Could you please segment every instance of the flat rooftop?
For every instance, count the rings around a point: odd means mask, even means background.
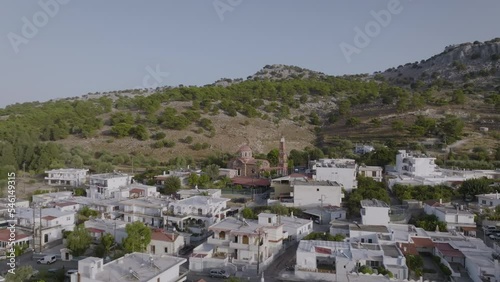
[[[211,195],[221,191],[220,189],[188,189],[190,190],[184,189],[182,189],[178,191],[177,194],[182,195],[198,195],[204,193],[208,193],[206,194]]]
[[[295,185],[310,186],[333,186],[331,187],[337,186],[341,187],[339,186],[341,185],[336,182],[328,181],[321,181],[309,180],[301,178],[297,178],[293,180],[293,184]]]
[[[389,231],[387,227],[382,225],[365,225],[357,224],[359,225],[354,224],[350,224],[349,226],[349,230],[352,231],[363,231],[379,233],[389,233]]]
[[[492,193],[488,194],[481,194],[475,196],[477,197],[481,197],[491,199],[500,199],[500,193]]]
[[[362,171],[382,171],[383,169],[382,167],[378,166],[359,166],[359,170]]]
[[[284,228],[298,228],[311,223],[313,222],[311,220],[298,218],[296,217],[282,216],[280,219],[281,224],[285,225],[284,226]]]
[[[103,271],[98,272],[95,279],[102,281],[125,281],[133,279],[136,281],[149,281],[158,274],[166,271],[177,265],[179,265],[187,261],[186,259],[182,258],[164,255],[153,255],[134,252],[136,253],[127,254],[123,257],[103,265]],[[135,273],[133,275],[130,270],[131,270]]]
[[[243,220],[245,219],[240,220],[232,217],[229,217],[217,223],[216,223],[209,227],[209,230],[221,230],[228,231],[232,233],[240,233],[253,234],[257,235],[260,229],[265,226],[258,224],[258,222],[253,220]]]
[[[43,208],[41,211],[42,218],[47,216],[49,220],[61,217],[64,216],[73,215],[76,213],[73,211],[62,211],[56,208]],[[17,208],[16,215],[17,218],[20,218],[33,219],[33,209],[31,208]],[[35,209],[35,218],[41,217],[40,216],[40,211],[39,209]]]
[[[382,207],[389,208],[389,205],[383,201],[376,199],[370,199],[372,200],[367,199],[365,200],[361,200],[361,206],[364,207]]]
[[[47,173],[71,173],[88,172],[89,170],[90,169],[85,169],[67,168],[61,168],[63,169],[58,169],[48,170],[44,172]]]
[[[140,198],[125,200],[121,201],[121,204],[126,205],[130,205],[146,207],[157,208],[161,206],[162,205],[167,208],[167,200],[163,198],[160,198],[148,197],[146,198]]]
[[[396,258],[401,257],[399,256],[403,256],[402,255],[399,250],[395,245],[381,245],[383,251],[385,256]]]
[[[462,210],[451,207],[436,207],[436,209],[443,212],[447,214],[455,214],[470,215],[472,216],[475,215],[467,210]]]
[[[325,254],[325,250],[329,250],[330,254],[345,254],[349,257],[351,257],[349,243],[345,242],[328,241],[314,240],[301,240],[298,247],[297,251],[308,252],[313,252]]]
[[[229,201],[231,199],[225,198],[215,198],[208,196],[194,196],[189,198],[188,198],[174,202],[173,203],[177,204],[190,205],[194,205],[201,206],[205,205],[216,204]]]
[[[118,178],[127,177],[131,177],[130,175],[122,173],[107,173],[103,174],[98,174],[90,175],[90,179],[107,179]]]

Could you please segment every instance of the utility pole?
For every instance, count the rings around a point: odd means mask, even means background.
[[[39,234],[40,244],[39,243],[40,249],[40,254],[42,251],[42,228],[43,230],[42,225],[42,205],[40,205],[39,208],[40,208],[39,212],[40,222]]]
[[[35,213],[35,209],[36,207],[34,202],[32,207],[33,213],[32,221],[33,225],[33,249],[35,252],[36,240],[36,230]]]
[[[261,230],[257,231],[259,232],[258,235],[259,235],[258,240],[258,246],[257,267],[257,274],[259,274],[260,268],[260,253],[261,237]]]

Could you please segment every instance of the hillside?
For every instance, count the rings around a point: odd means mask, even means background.
[[[280,136],[286,137],[288,150],[317,146],[331,157],[351,156],[350,149],[353,143],[379,143],[404,148],[426,149],[438,154],[453,148],[453,152],[478,161],[496,160],[494,149],[499,146],[500,130],[499,48],[500,40],[496,39],[485,43],[468,43],[447,47],[446,51],[431,58],[371,75],[336,77],[294,66],[268,65],[246,79],[221,79],[213,84],[200,87],[193,86],[164,87],[155,89],[125,90],[102,93],[90,93],[81,97],[54,100],[44,103],[37,102],[12,105],[0,110],[0,168],[26,169],[37,173],[49,168],[65,166],[90,167],[95,171],[108,171],[116,167],[144,167],[191,162],[212,156],[222,163],[243,144],[249,144],[257,154],[266,154],[277,147]],[[488,127],[488,132],[480,131],[480,127]]]
[[[484,42],[476,41],[472,43],[466,43],[447,46],[443,52],[425,60],[401,65],[396,68],[391,68],[379,74],[389,81],[398,84],[414,84],[431,83],[437,80],[442,80],[448,83],[452,83],[456,86],[462,86],[465,84],[472,84],[476,87],[480,87],[484,89],[493,89],[499,85],[500,81],[500,37],[492,40]]]

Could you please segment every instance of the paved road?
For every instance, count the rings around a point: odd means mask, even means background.
[[[271,281],[272,282],[277,280],[281,272],[284,271],[287,265],[296,265],[296,254],[298,243],[295,243],[288,248],[280,257],[274,260],[264,272],[265,281],[267,282]]]
[[[16,258],[18,265],[17,267],[23,266],[30,265],[35,269],[39,270],[39,271],[51,269],[59,269],[64,267],[66,270],[73,269],[78,269],[78,261],[64,261],[58,260],[54,263],[49,265],[37,264],[36,259],[32,259],[32,253],[28,252]],[[11,268],[5,263],[3,261],[0,265],[0,273],[4,273]]]

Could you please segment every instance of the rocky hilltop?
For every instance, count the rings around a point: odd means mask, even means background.
[[[428,59],[417,62],[401,65],[396,68],[391,68],[383,72],[376,73],[373,77],[381,78],[382,77],[397,84],[428,83],[438,79],[443,80],[448,83],[460,84],[473,83],[477,86],[490,87],[494,87],[498,86],[500,74],[500,37],[492,40],[484,42],[463,43],[463,44],[447,46],[443,52]]]

